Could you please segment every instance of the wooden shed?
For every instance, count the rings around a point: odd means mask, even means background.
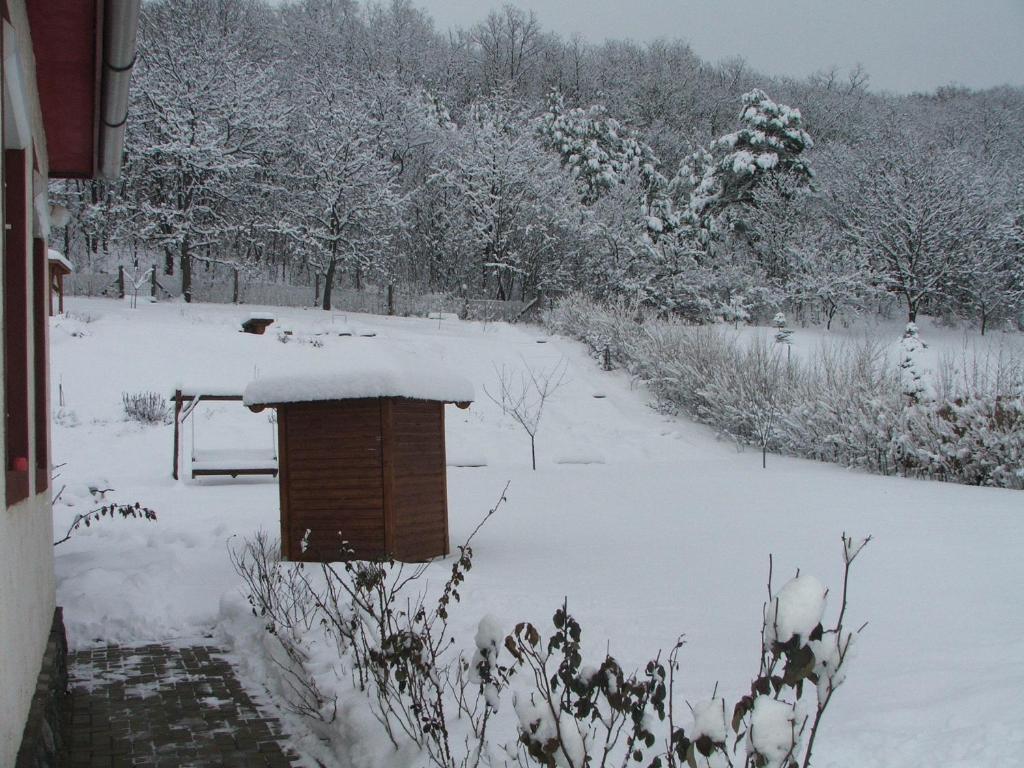
[[[449,554],[445,445],[444,405],[451,402],[465,409],[473,399],[472,385],[459,377],[430,375],[421,371],[407,377],[392,370],[362,371],[302,377],[278,377],[256,380],[245,389],[245,404],[255,411],[268,407],[277,409],[282,556],[289,560],[327,562],[354,557],[361,560],[388,557],[403,561],[420,561]]]

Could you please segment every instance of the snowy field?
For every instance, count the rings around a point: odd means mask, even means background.
[[[278,488],[272,479],[171,479],[172,428],[124,421],[121,394],[152,390],[168,396],[178,384],[242,389],[254,377],[336,364],[355,348],[422,355],[468,377],[478,397],[469,411],[447,410],[449,465],[448,478],[452,544],[465,540],[509,480],[508,502],[475,538],[475,561],[453,619],[459,641],[468,649],[481,616],[492,613],[507,627],[527,619],[549,632],[552,612],[566,596],[595,659],[609,647],[626,668],[643,662],[684,632],[683,695],[691,702],[709,698],[714,687],[731,702],[744,693],[757,669],[769,552],[774,555],[777,587],[799,567],[837,589],[842,575],[840,533],[875,536],[853,569],[850,615],[854,624],[868,620],[846,683],[836,695],[815,750],[815,766],[990,766],[1019,764],[1024,751],[1019,692],[1024,688],[1024,493],[874,476],[807,461],[769,456],[766,471],[756,450],[741,451],[688,421],[660,416],[623,372],[602,372],[578,345],[530,327],[272,309],[278,321],[264,337],[239,333],[244,307],[147,303],[137,309],[110,299],[71,299],[52,327],[53,455],[66,489],[55,510],[55,532],[61,537],[76,513],[93,508],[88,487],[113,488],[107,498],[155,508],[158,522],[110,520],[80,531],[57,549],[58,602],[64,606],[71,646],[214,638],[233,648],[244,677],[254,684],[262,666],[253,653],[258,625],[235,619],[240,583],[227,558],[229,542],[261,530],[278,531]],[[483,393],[495,387],[495,367],[549,369],[565,361],[567,380],[547,406],[538,437],[538,470],[531,471],[528,438]],[[255,415],[234,403],[197,409],[194,439],[199,449],[270,448],[273,432],[266,413]],[[351,729],[345,751],[355,765],[392,764],[368,729]],[[427,574],[435,584],[445,580],[450,566],[442,561]],[[193,434],[186,428],[182,477],[187,477]],[[287,344],[277,340],[281,326],[296,331]],[[961,338],[949,331],[944,342],[952,350]],[[797,328],[796,341],[813,336]]]

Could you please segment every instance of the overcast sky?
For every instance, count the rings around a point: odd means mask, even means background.
[[[804,76],[837,64],[843,71],[861,62],[870,74],[871,87],[901,92],[931,90],[940,85],[955,83],[977,88],[1003,84],[1024,85],[1024,0],[515,0],[514,5],[535,11],[545,28],[567,37],[577,33],[594,42],[611,37],[644,41],[661,37],[686,39],[700,56],[713,62],[739,54],[758,70],[770,74]],[[502,4],[501,0],[413,0],[430,13],[441,31],[453,26],[468,27]]]

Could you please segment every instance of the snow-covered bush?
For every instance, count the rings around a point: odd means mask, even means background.
[[[942,359],[932,378],[935,386],[926,386],[916,356],[923,344],[913,328],[902,341],[903,354],[893,362],[877,340],[825,344],[804,357],[791,359],[763,338],[741,343],[738,336],[717,326],[693,326],[643,313],[624,303],[602,305],[573,294],[548,311],[545,319],[551,330],[583,340],[600,360],[608,349],[607,361],[644,381],[665,410],[687,414],[737,442],[792,455],[834,462],[884,474],[898,474],[971,484],[1024,489],[1024,363],[1006,352]]]
[[[940,353],[934,372],[934,387],[936,399],[950,401],[963,396],[1000,398],[1007,399],[1024,395],[1024,358],[1001,345],[979,348],[966,346],[954,353]]]
[[[269,651],[283,682],[281,693],[289,710],[318,722],[317,728],[335,721],[339,692],[368,699],[370,712],[396,750],[414,746],[427,764],[448,768],[479,765],[487,749],[487,725],[497,709],[510,670],[498,658],[506,639],[494,618],[486,617],[479,623],[473,655],[454,652],[448,613],[460,599],[459,590],[473,564],[472,537],[505,500],[504,494],[458,551],[449,576],[437,596],[429,599],[422,580],[427,564],[409,565],[392,560],[329,562],[318,567],[280,561],[279,544],[261,533],[231,551],[232,563],[246,585],[253,615],[262,620],[268,635],[276,640]],[[333,673],[324,677],[323,653],[331,647],[327,668]]]
[[[777,448],[779,421],[792,405],[799,368],[784,358],[779,349],[771,347],[764,339],[760,338],[745,346],[733,345],[734,357],[729,366],[718,366],[707,371],[706,382],[700,393],[706,402],[697,415],[708,423],[714,423],[725,433],[740,440],[753,442],[761,448],[763,465],[765,467],[767,450]]]
[[[582,293],[572,292],[559,299],[553,308],[548,309],[544,316],[544,322],[552,331],[583,341],[597,357],[604,358],[606,351],[610,365],[628,368],[634,356],[633,351],[646,332],[647,326],[644,321],[648,313],[637,304],[618,296],[604,304],[597,303]]]
[[[511,684],[519,738],[515,764],[562,768],[636,764],[655,768],[683,766],[744,766],[750,768],[808,766],[825,711],[845,678],[850,649],[859,631],[845,625],[850,567],[870,538],[858,540],[842,535],[844,566],[842,597],[835,623],[827,628],[823,624],[828,591],[815,577],[798,575],[774,592],[769,575],[770,600],[763,608],[761,664],[748,692],[731,707],[720,696],[691,706],[692,722],[681,719],[676,687],[682,638],[663,660],[660,652],[637,672],[628,672],[608,653],[598,667],[584,665],[583,629],[564,604],[553,614],[553,631],[548,640],[528,621],[517,625],[504,643],[514,660],[509,673],[520,675]]]
[[[316,675],[307,668],[313,654],[314,642],[311,631],[320,621],[302,564],[281,562],[279,542],[272,539],[262,530],[251,539],[247,539],[239,546],[229,548],[229,556],[233,566],[248,588],[247,598],[253,614],[261,620],[268,635],[267,653],[283,679],[283,703],[291,712],[323,722],[333,722],[337,713],[337,698],[323,690]]]
[[[881,344],[875,340],[865,339],[855,343],[823,345],[801,365],[801,374],[797,378],[791,403],[779,431],[785,435],[785,450],[799,456],[838,463],[884,474],[895,472],[890,458],[891,446],[896,435],[903,406],[897,369],[891,365]]]
[[[82,311],[68,311],[64,313],[64,319],[74,321],[83,324],[90,324],[99,319],[99,315],[93,313]]]
[[[896,459],[903,474],[948,480],[968,484],[1024,489],[1024,401],[1020,398],[987,397],[959,398],[952,401],[918,404],[908,409],[901,423],[901,438],[895,447]]]
[[[144,392],[130,393],[124,392],[122,396],[123,407],[126,419],[145,424],[167,424],[171,422],[171,411],[166,399],[157,392]]]
[[[76,427],[80,424],[80,420],[77,414],[74,410],[68,408],[60,407],[53,414],[53,419],[56,424],[66,428]]]
[[[289,330],[277,333],[277,340],[283,344],[294,343],[298,345],[307,345],[316,348],[324,348],[324,342],[322,338],[315,334],[307,334],[301,333],[297,334]]]
[[[394,762],[452,768],[487,766],[585,768],[636,763],[651,768],[734,765],[750,768],[807,766],[824,713],[844,679],[851,645],[858,632],[845,626],[850,566],[868,540],[843,539],[844,574],[838,618],[827,630],[823,624],[827,589],[815,578],[800,574],[776,591],[769,571],[769,600],[762,609],[760,666],[746,693],[731,707],[720,696],[692,707],[692,724],[676,686],[683,643],[681,638],[664,660],[659,652],[638,671],[629,672],[608,652],[597,667],[584,664],[583,630],[564,602],[553,614],[553,630],[547,638],[530,622],[519,622],[508,634],[492,615],[480,619],[470,652],[459,649],[448,623],[473,559],[468,540],[452,563],[451,574],[435,598],[427,600],[422,580],[426,565],[407,566],[389,561],[353,561],[316,567],[278,561],[275,543],[261,535],[233,552],[233,563],[249,588],[252,612],[264,623],[268,641],[264,645],[281,671],[287,707],[308,718],[325,743],[330,743],[337,705],[360,707],[362,698],[395,750]],[[325,646],[333,647],[329,659],[321,654]]]

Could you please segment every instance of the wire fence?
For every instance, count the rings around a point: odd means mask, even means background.
[[[453,315],[464,319],[489,322],[516,322],[530,311],[536,302],[465,299],[459,296],[441,293],[419,293],[371,286],[362,290],[336,287],[332,290],[332,309],[358,313],[425,317],[441,315]],[[193,274],[191,294],[193,302],[230,303],[265,306],[306,307],[321,306],[322,298],[319,286],[255,280],[240,274],[218,275],[204,271]],[[150,270],[135,272],[129,269],[122,268],[112,272],[73,273],[64,279],[65,294],[71,296],[135,297],[159,301],[181,300],[182,293],[179,275],[163,275]]]

